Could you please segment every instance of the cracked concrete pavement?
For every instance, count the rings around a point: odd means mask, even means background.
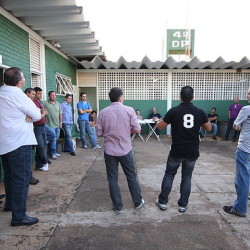
[[[147,143],[143,143],[139,138],[134,139],[133,144],[136,166],[145,204],[139,211],[135,210],[127,185],[126,179],[121,169],[119,179],[124,205],[124,212],[118,215],[112,209],[105,169],[103,150],[77,148],[77,156],[73,157],[67,153],[62,153],[61,157],[53,161],[48,172],[34,171],[34,176],[41,180],[38,184],[29,188],[28,214],[39,218],[40,222],[33,226],[10,227],[11,214],[3,211],[3,204],[0,205],[0,249],[131,249],[250,249],[250,237],[249,216],[242,218],[227,214],[222,209],[223,205],[231,205],[235,198],[234,179],[235,168],[234,155],[237,143],[230,142],[215,141],[210,137],[203,138],[200,147],[201,155],[196,164],[192,182],[192,190],[188,210],[183,214],[179,213],[177,203],[179,196],[180,168],[175,179],[167,210],[162,212],[154,203],[159,192],[171,141],[167,136],[162,136],[162,143],[152,137]],[[104,144],[101,138],[100,145]]]

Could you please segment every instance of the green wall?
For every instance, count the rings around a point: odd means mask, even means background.
[[[25,31],[9,20],[2,15],[0,15],[0,55],[2,55],[2,60],[3,64],[12,67],[17,67],[21,68],[24,74],[26,79],[26,83],[25,88],[31,86],[30,69],[29,46],[29,34]]]
[[[205,113],[210,113],[211,108],[215,107],[217,111],[215,112],[217,113],[219,117],[218,120],[221,121],[227,121],[228,119],[228,114],[229,106],[234,102],[230,100],[228,101],[222,101],[216,100],[212,101],[208,100],[206,101],[194,100],[193,103],[196,106],[204,110]],[[172,104],[173,107],[179,105],[180,101],[173,101]],[[240,102],[243,106],[248,105],[248,102],[246,101],[240,101]]]
[[[46,77],[46,81],[47,93],[50,91],[56,91],[56,80],[55,76],[57,72],[64,75],[70,77],[73,85],[76,85],[76,65],[75,65],[56,52],[45,45],[45,61]],[[57,96],[57,100],[58,102],[62,102],[64,101],[64,97],[62,96]]]
[[[138,101],[126,100],[125,99],[124,104],[131,107],[135,109],[139,109],[143,118],[148,118],[148,116],[151,112],[152,107],[156,107],[157,108],[157,112],[161,114],[162,117],[164,117],[166,113],[167,107],[167,102],[166,100],[162,101],[158,100],[142,100]],[[194,100],[193,103],[196,106],[204,110],[205,113],[210,113],[210,109],[214,107],[217,109],[217,113],[219,116],[219,121],[227,121],[228,119],[228,112],[229,106],[234,102],[230,101],[202,101]],[[99,110],[101,110],[106,107],[110,105],[110,101],[104,100],[100,100],[99,103]],[[172,101],[172,107],[179,105],[180,101],[175,100],[177,101]],[[248,105],[247,101],[240,101],[240,102],[243,106]],[[165,134],[165,130],[162,130],[160,133]],[[144,133],[144,134],[147,133],[147,129]]]

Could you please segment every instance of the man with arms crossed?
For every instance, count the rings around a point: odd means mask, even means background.
[[[236,170],[235,185],[237,196],[233,206],[224,206],[223,208],[225,212],[236,215],[241,217],[245,217],[247,212],[248,206],[249,183],[250,171],[250,105],[243,107],[240,111],[235,121],[234,120],[233,128],[238,131],[241,131],[235,157],[236,163]],[[250,87],[247,93],[247,99],[250,104]]]
[[[11,226],[31,225],[38,222],[38,218],[26,216],[26,204],[28,193],[29,182],[31,174],[32,156],[32,146],[37,144],[33,129],[33,122],[37,121],[41,119],[41,114],[40,109],[36,107],[32,100],[21,91],[25,84],[25,79],[23,74],[19,68],[8,68],[4,74],[4,84],[0,89],[0,154],[2,158],[4,173],[4,181],[6,196],[6,201],[4,211],[12,211]]]
[[[144,203],[141,195],[141,191],[136,172],[134,164],[131,141],[131,133],[136,134],[140,133],[141,128],[139,124],[134,110],[130,107],[123,105],[124,97],[121,89],[115,87],[110,90],[109,95],[111,103],[109,107],[107,107],[100,112],[97,123],[97,136],[104,136],[104,155],[111,199],[113,204],[113,209],[118,213],[122,213],[123,205],[120,190],[118,183],[118,165],[120,164],[127,178],[129,189],[136,209],[141,208]]]
[[[158,129],[164,129],[171,123],[172,137],[172,143],[170,152],[168,157],[165,174],[163,180],[162,179],[161,191],[155,204],[162,210],[166,210],[169,198],[168,198],[172,188],[172,184],[180,164],[182,164],[182,176],[180,188],[180,198],[178,202],[180,212],[182,213],[186,211],[191,190],[191,182],[192,174],[196,161],[199,156],[199,131],[201,126],[207,131],[211,131],[212,127],[204,111],[194,106],[191,102],[193,99],[193,88],[189,86],[186,86],[182,88],[180,93],[181,103],[177,106],[170,109],[162,120],[157,123]]]

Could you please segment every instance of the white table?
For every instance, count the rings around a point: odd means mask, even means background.
[[[147,136],[145,141],[144,140],[141,134],[138,134],[142,141],[145,142],[146,141],[146,143],[153,134],[154,134],[158,140],[159,141],[161,141],[158,135],[156,134],[155,129],[157,128],[156,123],[154,127],[153,128],[150,124],[154,123],[156,122],[151,119],[145,119],[143,120],[138,120],[138,121],[142,127],[143,124],[147,124],[149,128],[149,134]],[[131,139],[133,142],[134,137],[135,139],[136,134],[134,134]]]

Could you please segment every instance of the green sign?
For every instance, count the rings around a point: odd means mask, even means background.
[[[194,42],[195,30],[185,29],[168,29],[167,32],[167,55],[176,54],[185,54],[191,57],[195,56],[194,55]]]

